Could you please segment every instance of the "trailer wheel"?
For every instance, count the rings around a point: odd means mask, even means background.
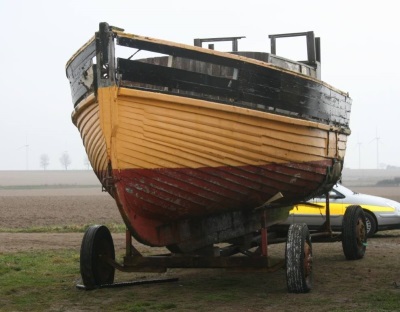
[[[347,206],[343,219],[342,226],[342,245],[344,254],[347,260],[357,260],[363,258],[365,254],[366,249],[367,235],[366,220],[365,215],[361,207],[357,205]]]
[[[80,269],[83,283],[86,289],[93,289],[101,285],[108,284],[112,284],[114,281],[115,268],[108,264],[105,259],[107,258],[115,260],[115,253],[113,241],[110,232],[106,226],[100,225],[95,225],[88,228],[85,233],[82,241],[80,253]]]
[[[290,293],[305,293],[310,291],[312,286],[312,248],[311,239],[307,225],[303,223],[304,224],[293,224],[289,227],[286,245],[286,252],[285,256],[286,264],[286,272],[287,288]]]

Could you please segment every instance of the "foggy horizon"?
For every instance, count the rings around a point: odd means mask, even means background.
[[[319,1],[313,0],[298,1],[290,0],[272,3],[256,0],[245,6],[223,0],[219,2],[206,0],[195,11],[182,0],[143,2],[130,2],[119,0],[112,2],[88,0],[84,2],[39,0],[32,2],[27,0],[15,1],[6,0],[0,2],[0,22],[4,31],[3,47],[0,51],[3,74],[0,79],[3,92],[2,112],[0,116],[0,133],[3,151],[0,155],[0,170],[42,170],[40,155],[47,154],[49,161],[46,170],[64,170],[59,158],[66,151],[72,161],[67,170],[86,170],[86,155],[80,135],[70,119],[73,108],[68,80],[65,74],[65,64],[79,48],[93,36],[101,21],[123,28],[126,32],[193,45],[193,38],[205,38],[235,36],[247,36],[239,41],[239,50],[270,51],[268,35],[292,32],[314,31],[315,36],[321,38],[321,69],[323,81],[349,94],[352,99],[352,111],[350,117],[351,134],[348,140],[344,167],[351,169],[383,169],[389,166],[400,167],[400,145],[394,129],[400,112],[399,98],[400,72],[400,62],[395,62],[400,48],[398,37],[400,23],[395,2],[384,0],[377,5],[372,1],[336,1],[328,8]],[[286,57],[303,57],[289,47],[283,56],[278,48],[278,55]],[[231,47],[215,43],[215,50],[227,51]]]

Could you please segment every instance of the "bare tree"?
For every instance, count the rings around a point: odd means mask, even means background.
[[[40,166],[44,169],[42,170],[46,170],[50,162],[49,161],[49,156],[46,154],[42,154],[40,157]]]
[[[60,158],[60,161],[62,165],[65,169],[66,170],[68,170],[68,167],[71,163],[71,159],[67,151],[65,151]]]
[[[86,167],[88,171],[91,165],[89,160],[87,156],[85,156],[83,161],[85,166],[86,166]]]

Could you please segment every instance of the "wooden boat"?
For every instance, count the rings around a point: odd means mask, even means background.
[[[126,33],[120,29],[101,22],[99,31],[67,62],[66,71],[70,84],[74,108],[72,120],[79,130],[90,162],[104,189],[113,196],[129,231],[138,241],[151,246],[166,246],[173,252],[192,253],[217,243],[243,239],[265,227],[286,219],[290,208],[295,204],[327,191],[341,176],[349,127],[351,100],[347,94],[321,81],[319,41],[312,32],[277,35],[271,35],[271,53],[236,51],[239,37],[195,39],[195,47]],[[276,39],[291,36],[305,36],[309,58],[305,61],[292,61],[276,55]],[[228,53],[200,47],[204,42],[227,40],[232,41],[233,51]]]

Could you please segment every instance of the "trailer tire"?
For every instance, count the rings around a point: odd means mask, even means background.
[[[101,285],[107,284],[111,284],[114,282],[115,268],[108,264],[105,259],[108,258],[115,260],[115,250],[111,234],[107,227],[102,225],[93,225],[88,228],[85,233],[82,242],[80,252],[80,270],[83,283],[86,290],[94,289]]]
[[[344,254],[347,260],[357,260],[363,258],[365,254],[366,249],[367,237],[366,220],[365,215],[361,207],[357,205],[347,206],[343,219],[342,226],[342,246]]]
[[[305,293],[310,291],[312,286],[312,248],[311,239],[307,225],[303,223],[304,224],[292,224],[289,228],[286,245],[285,259],[286,261],[286,277],[288,292],[293,293]]]

